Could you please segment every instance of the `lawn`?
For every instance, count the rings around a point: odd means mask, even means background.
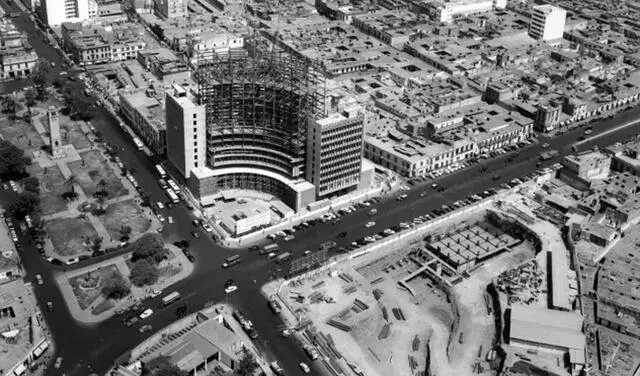
[[[90,146],[91,144],[89,140],[82,130],[79,123],[72,121],[69,117],[65,116],[60,117],[61,132],[62,144],[72,144],[76,150],[86,148]]]
[[[5,140],[9,141],[18,147],[24,150],[27,156],[32,157],[32,151],[40,150],[44,143],[42,139],[35,129],[35,127],[22,120],[17,120],[13,121],[7,120],[2,120],[0,123],[0,132]],[[46,122],[46,117],[42,120]]]
[[[36,162],[27,168],[31,176],[38,177],[40,181],[40,194],[41,202],[40,204],[42,215],[48,215],[60,212],[67,209],[67,203],[62,197],[63,193],[69,190],[69,188],[65,183],[64,176],[57,165],[45,168],[41,168]]]
[[[56,218],[46,222],[45,229],[52,241],[56,253],[63,256],[72,256],[87,252],[91,242],[98,236],[98,234],[88,219],[76,218]]]
[[[67,164],[86,195],[90,197],[100,188],[97,185],[100,180],[104,179],[107,184],[105,188],[108,193],[110,198],[116,198],[128,194],[128,191],[122,184],[119,177],[107,163],[100,151],[96,150],[92,150],[79,154],[85,163],[85,166],[82,165],[82,161],[74,161]]]
[[[111,278],[125,279],[120,271],[115,264],[111,264],[69,279],[69,282],[76,297],[80,308],[84,310],[92,304],[102,293],[103,282]],[[103,302],[91,310],[98,312],[96,314],[107,309],[110,303]],[[110,301],[109,299],[105,299],[106,302]]]
[[[131,199],[112,204],[106,207],[106,213],[100,217],[109,233],[113,238],[117,239],[121,237],[120,230],[123,226],[128,226],[132,229],[130,236],[135,236],[145,232],[149,229],[151,222],[143,213],[140,207]]]

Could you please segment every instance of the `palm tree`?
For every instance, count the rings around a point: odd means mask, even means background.
[[[102,179],[97,183],[98,189],[99,187],[99,192],[100,192],[104,193],[106,190],[107,182],[103,179]]]
[[[75,185],[77,182],[77,178],[74,176],[76,175],[70,175],[68,179],[66,180],[65,184],[70,185],[71,189],[71,193],[75,195]]]

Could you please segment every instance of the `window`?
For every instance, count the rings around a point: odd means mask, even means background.
[[[194,140],[197,140],[197,135],[195,135],[193,136]]]
[[[194,162],[194,167],[198,167],[198,162]]]
[[[197,120],[194,120],[193,123],[194,126],[198,125],[197,124]]]
[[[194,147],[198,146],[197,145],[197,141],[194,141]]]

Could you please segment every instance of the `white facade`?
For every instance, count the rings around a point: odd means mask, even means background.
[[[530,24],[529,35],[533,38],[539,40],[548,41],[561,39],[563,36],[566,18],[566,10],[547,4],[534,7]]]
[[[196,64],[199,55],[204,53],[215,52],[219,54],[221,53],[225,53],[232,49],[240,49],[244,47],[244,40],[242,36],[237,36],[232,34],[216,32],[206,32],[204,33],[196,33],[187,36],[188,53],[191,58],[191,63]]]
[[[167,154],[167,156],[170,162],[182,173],[185,178],[189,178],[193,169],[206,166],[206,128],[205,105],[198,105],[190,98],[186,89],[178,85],[173,85],[172,92],[167,90],[166,99]]]
[[[40,7],[41,13],[46,23],[50,26],[59,26],[64,22],[81,22],[89,19],[89,0],[42,0]]]
[[[438,3],[433,3],[435,7],[433,14],[434,17],[438,22],[449,23],[453,22],[454,16],[466,16],[480,13],[489,12],[495,8],[500,9],[504,9],[506,6],[506,0],[474,0],[468,1],[462,1]]]

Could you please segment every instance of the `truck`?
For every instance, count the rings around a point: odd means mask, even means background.
[[[252,322],[244,317],[238,310],[235,310],[232,314],[232,315],[238,322],[241,326],[242,328],[251,339],[256,339],[258,336],[256,330],[255,330]]]
[[[284,262],[291,258],[291,254],[290,252],[286,252],[281,254],[275,258],[275,262],[279,264]]]
[[[275,361],[270,364],[271,371],[272,370],[276,376],[284,376],[284,371],[278,363],[279,362]]]
[[[276,243],[272,243],[267,245],[266,245],[259,251],[260,255],[263,255],[268,254],[274,252],[278,252],[279,250],[279,245]]]
[[[303,348],[308,357],[312,360],[314,360],[318,359],[319,355],[319,353],[317,349],[311,345],[308,344],[303,347]]]

